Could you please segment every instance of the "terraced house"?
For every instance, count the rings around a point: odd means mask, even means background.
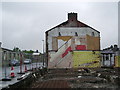
[[[117,45],[112,46],[111,44],[111,47],[106,48],[101,51],[101,67],[120,67],[120,47],[119,49]]]
[[[71,68],[88,67],[100,67],[100,32],[84,23],[80,21],[78,21],[77,17],[77,13],[68,13],[68,20],[54,27],[47,31],[46,32],[46,48],[47,58],[48,68]]]
[[[12,52],[14,51],[6,48],[0,47],[0,66],[4,66],[4,65],[8,66],[9,65],[9,61],[15,59],[20,60],[20,53],[18,52]],[[2,44],[1,42],[0,44]]]

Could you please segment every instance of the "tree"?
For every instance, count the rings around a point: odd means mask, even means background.
[[[32,54],[35,52],[32,50],[27,50],[29,51],[26,50],[21,51],[24,53],[24,57],[27,58],[33,59],[32,58]]]
[[[28,50],[30,51],[24,50],[22,52],[30,54],[33,54],[35,52],[32,50]]]
[[[20,52],[21,51],[18,47],[14,47],[13,51],[16,52]]]

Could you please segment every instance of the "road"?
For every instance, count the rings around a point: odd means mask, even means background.
[[[11,74],[11,67],[6,67],[6,70],[5,67],[0,67],[0,71],[1,73],[0,73],[0,89],[9,85],[8,85],[13,84],[15,83],[18,82],[17,78],[20,77],[22,74],[18,74],[20,72],[20,66],[14,66],[14,69],[13,71],[15,75],[15,78],[11,78],[10,74]],[[32,63],[32,64],[24,64],[22,65],[22,72],[25,72],[25,65],[27,67],[27,70],[31,70],[33,68],[34,69],[34,68],[39,68],[42,67],[42,63]],[[5,76],[9,78],[11,78],[11,81],[2,81],[3,78],[5,78]],[[5,71],[7,72],[5,73]],[[28,71],[29,73],[30,71]],[[5,75],[6,74],[6,75]]]

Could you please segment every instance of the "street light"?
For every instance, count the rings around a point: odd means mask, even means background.
[[[24,74],[24,72],[22,71],[23,59],[24,56],[22,55],[25,53],[21,52],[20,53],[20,72],[17,73],[20,74]]]
[[[44,40],[42,40],[43,42],[43,67],[44,65]]]

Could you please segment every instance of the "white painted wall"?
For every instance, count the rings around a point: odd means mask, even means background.
[[[95,37],[99,37],[100,36],[98,32],[90,28],[86,27],[79,27],[81,28],[75,27],[58,27],[60,28],[56,28],[48,32],[48,46],[49,50],[52,50],[52,37],[56,37],[59,36],[59,31],[61,34],[61,36],[75,36],[75,32],[77,32],[78,36],[86,36],[87,34],[91,36],[93,31],[95,36]],[[59,45],[58,47],[60,47]]]
[[[67,42],[68,41],[58,40],[58,48],[60,48],[63,44]]]

